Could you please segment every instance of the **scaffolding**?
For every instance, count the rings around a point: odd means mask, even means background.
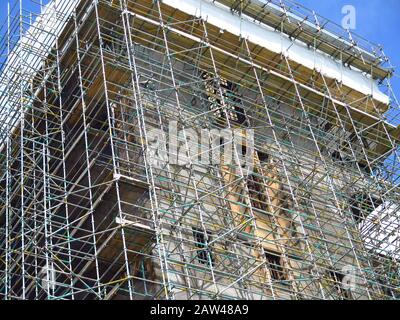
[[[1,30],[0,117],[0,298],[5,299],[390,299],[400,299],[400,207],[399,173],[400,107],[390,84],[392,69],[382,48],[346,30],[292,1],[226,0],[154,0],[53,0],[48,4],[30,0],[38,10],[31,12],[18,0],[9,5],[8,18]],[[288,47],[279,53],[246,35],[246,29],[267,32],[322,59],[330,59],[340,66],[342,80],[300,62]],[[372,87],[366,89],[350,81],[352,73]],[[223,22],[237,22],[237,28],[223,28]],[[212,10],[225,13],[213,20]]]

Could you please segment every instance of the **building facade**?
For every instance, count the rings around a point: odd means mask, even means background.
[[[393,299],[399,298],[398,237],[399,224],[398,143],[400,136],[397,103],[389,83],[392,73],[382,49],[291,1],[220,0],[136,0],[52,0],[35,19],[19,7],[11,7],[2,49],[7,56],[1,68],[0,231],[0,296],[5,299]]]

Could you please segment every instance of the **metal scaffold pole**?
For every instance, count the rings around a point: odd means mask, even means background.
[[[382,48],[292,1],[176,0],[60,0],[56,1],[14,0],[7,4],[7,19],[0,31],[0,299],[95,300],[186,299],[190,300],[261,299],[352,299],[400,299],[400,205],[399,174],[400,108],[391,83],[392,67]]]

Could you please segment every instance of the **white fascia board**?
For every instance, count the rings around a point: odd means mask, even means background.
[[[360,71],[344,67],[340,61],[337,61],[327,54],[322,52],[309,49],[306,44],[299,41],[291,41],[288,36],[264,24],[255,24],[250,17],[242,15],[242,19],[238,16],[231,13],[228,8],[222,5],[213,3],[207,0],[162,0],[165,4],[193,16],[201,18],[205,20],[209,23],[221,29],[236,35],[247,39],[251,42],[278,54],[283,54],[289,59],[310,69],[318,71],[326,77],[340,81],[346,86],[366,95],[370,95],[376,100],[387,105],[390,101],[389,97],[380,90],[377,84],[371,77],[364,74]]]

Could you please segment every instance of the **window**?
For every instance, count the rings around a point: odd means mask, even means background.
[[[374,170],[374,169],[373,167],[371,171],[371,169],[367,163],[359,162],[358,164],[360,168],[360,170],[361,170],[368,174],[372,174],[372,170]]]
[[[336,150],[334,150],[331,154],[332,159],[335,161],[342,162],[343,160],[342,156],[341,155],[340,151]]]
[[[210,257],[212,266],[214,264],[214,260],[211,249],[210,247],[207,247],[206,242],[204,230],[196,228],[193,228],[193,234],[195,242],[195,246],[198,248],[197,253],[197,260],[202,264],[208,264],[209,260],[208,261],[208,257]],[[207,241],[210,242],[211,240],[211,233],[207,231]]]
[[[286,275],[283,268],[281,256],[279,253],[273,252],[267,252],[266,250],[265,255],[267,263],[271,276],[272,280],[278,280],[276,281],[286,280]]]
[[[333,146],[327,150],[330,152],[331,157],[334,162],[342,162],[356,164],[357,162],[361,170],[368,174],[371,174],[371,169],[365,161],[365,156],[364,149],[367,153],[370,148],[368,141],[365,137],[359,137],[354,133],[349,134],[336,132],[337,136],[340,137],[340,141],[336,141],[332,140]]]
[[[252,207],[263,211],[267,211],[267,201],[268,201],[263,188],[264,185],[261,177],[260,177],[255,174],[250,174],[252,175],[247,176],[246,180],[249,193],[249,195]]]
[[[223,99],[225,103],[225,109],[229,120],[238,124],[243,124],[246,120],[246,116],[244,112],[244,109],[240,106],[242,102],[238,96],[237,87],[238,86],[226,79],[221,77],[219,82],[222,93]],[[217,119],[225,119],[225,113],[222,108],[223,104],[220,98],[221,95],[219,91],[218,84],[215,77],[212,73],[204,72],[202,74],[202,78],[205,82],[205,87],[207,94],[207,99],[209,103],[209,107],[213,114]]]
[[[257,149],[257,153],[260,163],[262,164],[268,162],[269,158],[269,154],[264,152],[262,152],[258,150]]]

